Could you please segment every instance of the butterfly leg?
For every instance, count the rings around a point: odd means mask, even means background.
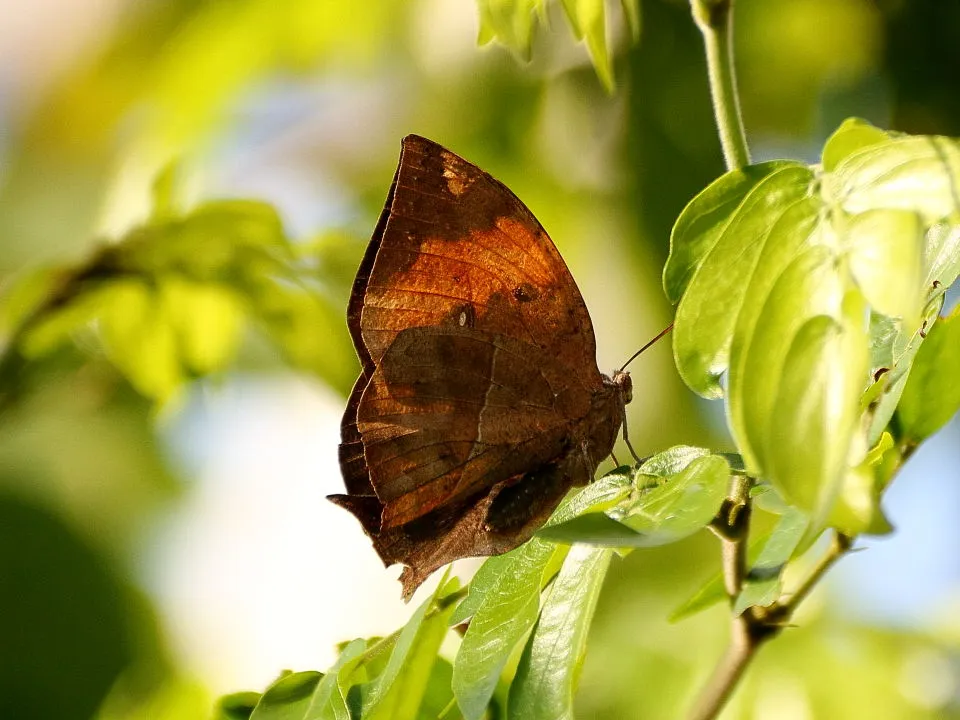
[[[629,439],[628,433],[626,413],[624,412],[623,416],[622,431],[622,435],[625,443],[634,459],[638,465],[641,463],[641,459],[633,447]]]

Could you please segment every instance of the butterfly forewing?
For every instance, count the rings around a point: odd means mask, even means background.
[[[331,498],[358,516],[384,562],[405,563],[404,590],[407,595],[430,571],[458,557],[503,552],[523,542],[543,522],[571,485],[587,482],[595,471],[597,453],[608,453],[620,424],[623,402],[597,369],[592,324],[581,296],[557,249],[531,213],[508,188],[466,161],[423,137],[407,136],[385,208],[360,267],[348,309],[348,322],[363,371],[349,400],[341,428],[340,460],[348,495]]]

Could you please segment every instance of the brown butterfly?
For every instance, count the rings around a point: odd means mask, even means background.
[[[547,519],[570,488],[590,482],[600,461],[610,455],[633,391],[629,374],[618,370],[611,379],[597,369],[593,326],[581,295],[558,250],[533,215],[508,188],[472,164],[430,140],[412,134],[403,140],[400,161],[383,210],[354,282],[347,313],[348,326],[363,368],[342,417],[339,457],[347,494],[329,496],[359,519],[385,565],[403,563],[403,595],[408,598],[433,570],[462,557],[505,553],[526,541]]]

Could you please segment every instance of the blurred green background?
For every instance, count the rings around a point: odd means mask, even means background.
[[[147,218],[156,174],[176,163],[175,193],[186,207],[213,198],[250,198],[272,203],[309,274],[317,305],[287,312],[285,332],[262,333],[249,322],[231,364],[174,390],[158,405],[114,368],[92,328],[1,378],[5,398],[0,419],[0,718],[206,718],[218,693],[263,687],[283,669],[324,669],[340,639],[392,631],[412,609],[400,603],[396,569],[384,572],[353,519],[323,500],[340,485],[336,462],[337,423],[356,366],[341,314],[354,271],[386,195],[402,136],[412,131],[435,139],[503,180],[535,212],[569,263],[594,317],[601,369],[611,370],[671,319],[658,282],[673,220],[689,198],[724,170],[709,105],[701,42],[684,1],[643,0],[639,42],[633,43],[617,3],[607,5],[617,90],[607,93],[554,1],[546,3],[548,23],[535,33],[528,63],[496,44],[478,47],[478,10],[473,0],[315,0],[155,1],[3,0],[0,27],[0,276],[8,287],[31,267],[78,263]],[[960,425],[956,420],[914,458],[886,504],[899,533],[846,560],[826,589],[810,599],[793,628],[764,650],[724,718],[960,718]],[[960,4],[936,0],[738,0],[735,35],[744,115],[755,160],[787,156],[814,161],[825,137],[850,114],[900,131],[960,135]],[[717,568],[717,544],[704,534],[674,546],[635,553],[611,569],[595,623],[578,702],[582,718],[667,718],[679,715],[722,651],[727,628],[722,608],[673,625],[665,618]],[[629,421],[633,442],[643,454],[681,443],[728,447],[720,405],[699,402],[680,384],[664,343],[633,364],[635,395]]]

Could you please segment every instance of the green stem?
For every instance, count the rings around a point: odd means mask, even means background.
[[[750,157],[739,104],[733,54],[733,0],[691,0],[693,16],[704,37],[709,80],[716,121],[727,170],[735,170],[750,164]]]

